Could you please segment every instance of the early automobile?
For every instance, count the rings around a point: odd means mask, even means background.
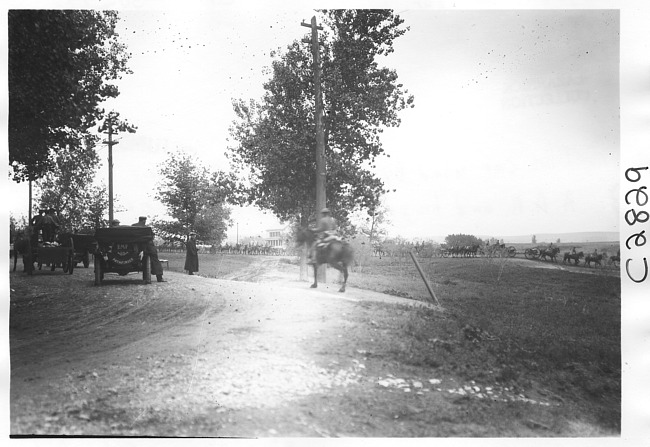
[[[144,284],[151,284],[151,272],[147,245],[153,241],[154,235],[151,227],[129,226],[115,226],[107,228],[100,228],[95,231],[95,242],[93,252],[94,261],[95,285],[101,285],[106,273],[116,273],[121,276],[134,272],[141,272]]]

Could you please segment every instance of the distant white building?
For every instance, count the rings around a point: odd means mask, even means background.
[[[266,230],[268,235],[264,240],[266,245],[272,247],[286,248],[288,235],[286,228],[275,228]]]

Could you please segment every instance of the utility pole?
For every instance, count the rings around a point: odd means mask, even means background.
[[[326,170],[323,117],[323,106],[322,102],[320,57],[318,37],[318,30],[324,29],[317,24],[315,15],[311,20],[311,25],[304,22],[300,25],[311,28],[311,40],[305,38],[303,42],[312,44],[313,63],[315,92],[315,115],[316,137],[316,211],[319,212],[326,206]]]
[[[103,142],[108,145],[108,156],[109,186],[109,225],[111,225],[113,220],[113,171],[112,148],[114,145],[119,144],[119,141],[113,141],[112,136],[114,132],[113,127],[113,123],[110,121],[106,121],[102,129],[107,131],[108,138],[109,139]]]
[[[138,128],[119,118],[119,113],[111,112],[106,116],[103,125],[97,130],[108,135],[108,139],[102,142],[108,146],[108,159],[109,181],[109,226],[112,222],[114,217],[113,210],[113,164],[112,149],[114,145],[119,144],[119,141],[113,141],[113,134],[117,134],[119,132],[124,132],[135,133]]]
[[[318,30],[324,29],[317,25],[316,18],[317,17],[313,16],[309,25],[303,21],[300,25],[311,28],[311,40],[305,38],[303,42],[312,44],[313,64],[315,91],[315,116],[316,138],[316,210],[317,216],[322,209],[326,207],[326,168],[323,117],[323,106],[322,102],[320,57],[318,35]],[[319,281],[326,282],[326,266],[319,267],[318,277]]]

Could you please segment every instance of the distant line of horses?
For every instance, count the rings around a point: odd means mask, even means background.
[[[583,266],[590,267],[593,265],[595,267],[602,267],[605,263],[610,266],[617,267],[620,265],[620,250],[616,255],[608,256],[602,253],[600,254],[594,253],[585,255],[581,250],[580,252],[568,252],[564,253],[563,263],[571,265],[572,261],[574,265],[579,265],[580,260],[584,258]]]
[[[406,257],[411,250],[421,257],[489,257],[497,251],[506,249],[505,244],[479,245],[452,245],[442,244],[438,245],[406,243],[402,244],[392,244],[388,247],[378,243],[373,246],[372,255],[376,257]],[[563,256],[563,264],[582,265],[588,267],[601,267],[605,266],[616,267],[620,266],[620,251],[615,255],[609,256],[605,253],[594,253],[586,254],[582,252],[566,252]],[[561,251],[559,247],[540,247],[538,259],[544,261],[557,262]]]
[[[479,244],[463,245],[448,245],[444,244],[438,245],[404,243],[406,244],[393,244],[389,245],[375,244],[373,247],[373,256],[378,257],[406,257],[411,250],[421,257],[478,257],[486,254],[489,250]]]
[[[198,244],[197,249],[199,253],[208,254],[229,254],[252,255],[281,256],[286,254],[286,249],[283,247],[275,247],[263,245],[247,244],[229,244],[228,243],[221,245],[210,245]],[[179,245],[163,244],[157,247],[159,252],[174,253],[184,253],[186,249],[184,245],[178,244]]]
[[[507,249],[505,244],[494,244],[490,245],[474,244],[465,245],[455,244],[444,244],[416,243],[408,243],[388,244],[373,244],[372,255],[376,257],[407,257],[409,252],[414,252],[421,257],[460,257],[465,258],[470,257],[493,256],[498,252],[502,252]]]

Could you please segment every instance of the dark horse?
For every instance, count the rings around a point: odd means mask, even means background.
[[[567,263],[567,260],[570,265],[572,259],[574,261],[575,265],[578,265],[580,259],[584,257],[584,253],[581,251],[582,252],[575,253],[565,252],[564,255],[563,263]]]
[[[313,265],[314,269],[314,282],[310,287],[317,288],[317,275],[318,265],[327,264],[341,272],[343,275],[343,283],[338,292],[345,292],[346,285],[348,277],[348,267],[353,261],[353,250],[347,242],[341,241],[331,241],[327,247],[317,249],[316,254],[316,263]],[[309,249],[316,238],[316,234],[310,229],[306,228],[300,228],[297,233],[296,238],[297,245],[305,244]]]
[[[31,233],[29,227],[27,230],[21,231],[17,233],[13,242],[12,256],[13,258],[13,271],[16,271],[17,262],[19,254],[23,255],[24,270],[29,272],[29,265],[33,263],[32,259],[31,246],[29,239]]]
[[[548,257],[554,262],[556,262],[556,258],[560,250],[557,246],[553,248],[541,248],[540,251],[540,259],[544,260]]]
[[[591,266],[592,261],[594,263],[594,267],[599,266],[601,266],[601,262],[603,258],[603,254],[596,254],[598,255],[592,254],[586,255],[584,264],[588,267],[592,267]]]

